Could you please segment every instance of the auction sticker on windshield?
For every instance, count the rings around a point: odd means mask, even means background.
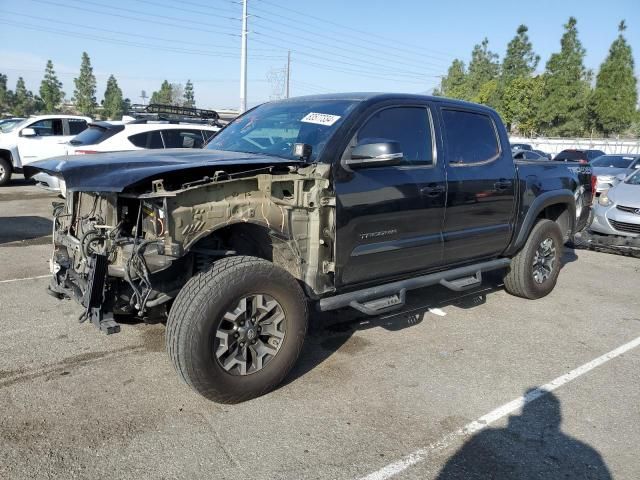
[[[326,114],[320,113],[311,112],[301,119],[301,122],[317,124],[327,126],[331,126],[342,117],[336,115]]]

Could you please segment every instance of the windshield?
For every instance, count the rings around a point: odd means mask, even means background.
[[[6,133],[12,131],[19,125],[26,122],[26,120],[22,119],[15,119],[17,120],[12,120],[5,122],[1,125],[0,126],[0,130],[4,133]]]
[[[95,125],[91,125],[86,129],[69,141],[70,144],[75,145],[90,145],[99,143],[106,138],[106,134],[109,132],[106,128],[99,126]]]
[[[303,143],[311,146],[310,161],[316,161],[330,138],[357,102],[352,101],[336,100],[320,100],[316,101],[298,101],[267,104],[262,105],[242,116],[227,126],[208,143],[206,149],[231,151],[269,155],[290,159],[297,159],[293,153],[293,143]]]
[[[590,163],[594,167],[607,167],[625,169],[630,167],[634,159],[633,157],[627,157],[619,155],[605,155],[597,158]]]
[[[640,170],[638,170],[627,178],[625,181],[626,184],[636,185],[640,185]]]

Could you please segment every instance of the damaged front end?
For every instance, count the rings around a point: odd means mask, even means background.
[[[278,263],[302,283],[311,297],[333,291],[333,267],[335,202],[329,188],[329,167],[325,165],[294,166],[290,165],[232,172],[217,171],[212,176],[168,174],[159,179],[148,178],[118,192],[68,191],[66,201],[54,204],[54,227],[50,293],[59,298],[73,298],[85,308],[79,321],[89,320],[107,334],[120,331],[114,315],[133,315],[145,321],[158,321],[166,317],[171,303],[189,278],[210,266],[215,260],[228,255],[255,255]]]
[[[154,307],[171,298],[166,294],[175,293],[165,290],[180,287],[179,276],[173,271],[175,283],[157,278],[154,282],[159,289],[153,287],[151,277],[162,277],[161,272],[171,267],[179,259],[164,254],[166,207],[166,199],[143,199],[112,193],[74,192],[68,195],[65,203],[54,204],[54,246],[50,268],[53,275],[49,289],[55,296],[73,298],[85,308],[81,321],[89,319],[105,333],[115,333],[120,329],[113,317],[113,313],[148,315]]]

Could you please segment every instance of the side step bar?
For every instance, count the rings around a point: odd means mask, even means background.
[[[317,309],[322,312],[350,306],[368,315],[376,315],[400,308],[405,305],[405,291],[438,284],[455,291],[461,291],[478,286],[481,282],[481,273],[510,266],[511,260],[506,258],[501,258],[495,260],[403,280],[321,299],[317,304]]]

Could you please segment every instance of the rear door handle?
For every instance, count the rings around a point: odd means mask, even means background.
[[[436,197],[444,193],[446,189],[444,185],[440,184],[431,184],[427,186],[420,189],[421,195],[431,197]]]
[[[494,182],[494,186],[495,190],[499,191],[503,191],[508,189],[512,187],[513,183],[514,182],[505,179],[501,179],[495,183]]]

